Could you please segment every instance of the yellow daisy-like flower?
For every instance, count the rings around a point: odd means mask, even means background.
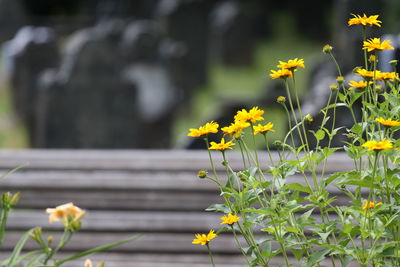
[[[210,231],[207,235],[205,234],[195,234],[195,238],[196,237],[192,242],[192,244],[197,244],[206,245],[213,239],[217,236],[214,231],[215,230],[210,230]]]
[[[371,201],[366,200],[363,206],[362,205],[362,210],[367,211],[365,210],[371,209],[379,205],[380,205],[384,204],[381,202],[375,203]]]
[[[364,14],[362,17],[360,15],[350,14],[354,17],[350,19],[349,18],[348,24],[349,26],[354,25],[360,25],[367,26],[371,27],[375,25],[376,26],[381,27],[381,23],[383,23],[379,20],[378,19],[379,15],[373,15],[369,16],[369,17]]]
[[[393,148],[393,145],[391,141],[386,139],[382,139],[384,140],[378,141],[373,140],[365,142],[362,146],[367,148],[369,150],[379,151],[382,150],[388,150]]]
[[[270,77],[273,79],[293,77],[293,75],[292,71],[291,71],[287,69],[281,69],[277,71],[271,70]]]
[[[358,70],[357,68],[356,74],[357,74],[365,78],[366,79],[372,79],[374,77],[374,73],[373,71],[369,71],[365,69],[361,68],[359,68]],[[377,70],[375,73],[375,76],[378,76],[380,72],[380,71]]]
[[[389,127],[396,126],[400,126],[400,121],[390,119],[389,117],[389,119],[385,119],[381,117],[379,118],[377,118],[374,120],[385,126],[391,126]]]
[[[388,40],[384,40],[382,43],[380,39],[381,38],[372,38],[368,40],[363,42],[363,49],[368,51],[369,52],[376,50],[379,51],[393,49],[395,48],[390,45],[392,41]]]
[[[233,225],[235,223],[240,221],[240,217],[236,216],[237,215],[232,215],[230,212],[229,214],[224,216],[220,218],[223,221],[219,224],[224,224]]]
[[[187,135],[187,136],[194,137],[198,137],[206,135],[210,133],[217,133],[218,131],[219,124],[213,121],[207,123],[203,126],[201,126],[197,129],[192,128],[188,130],[190,131]]]
[[[273,128],[273,123],[269,122],[265,125],[258,124],[258,125],[253,127],[254,131],[254,134],[263,133],[265,133],[269,131],[274,132],[276,131]]]
[[[257,106],[249,110],[251,111],[245,111],[247,110],[243,109],[237,112],[237,113],[234,117],[235,121],[241,121],[245,122],[250,121],[251,123],[255,123],[257,121],[263,120],[265,119],[261,116],[264,114],[264,111],[259,109]]]
[[[364,89],[369,85],[367,84],[371,84],[374,82],[369,82],[362,80],[358,82],[354,81],[350,81],[349,83],[350,87],[349,86],[348,90],[359,89],[359,90]]]
[[[236,144],[233,143],[233,141],[229,141],[225,143],[225,139],[223,138],[221,138],[221,142],[219,143],[214,142],[210,142],[211,147],[210,145],[209,149],[211,150],[215,150],[222,151],[229,149],[232,149],[232,146]]]
[[[393,81],[397,78],[399,77],[398,73],[394,72],[377,72],[376,77],[376,79],[380,80],[389,81]]]
[[[290,60],[287,62],[279,61],[279,65],[277,65],[278,68],[285,69],[292,71],[296,69],[297,67],[301,67],[304,68],[304,59],[300,59],[296,58],[292,60]]]
[[[244,129],[250,126],[250,123],[244,121],[236,120],[228,126],[221,128],[221,129],[224,133],[235,137],[235,138],[239,137],[243,130]]]
[[[70,222],[74,222],[79,221],[82,219],[86,212],[73,204],[74,203],[68,203],[55,207],[57,208],[50,208],[46,209],[46,213],[50,214],[49,215],[49,222],[51,223],[59,221],[63,221],[64,225],[67,226]]]

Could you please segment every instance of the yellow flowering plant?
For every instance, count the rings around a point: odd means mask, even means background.
[[[353,72],[359,76],[361,80],[346,82],[334,55],[332,46],[326,44],[322,50],[335,64],[337,71],[336,83],[328,88],[330,95],[325,107],[319,112],[322,119],[315,120],[310,114],[303,114],[295,79],[299,69],[305,67],[305,61],[300,58],[279,62],[276,70],[271,70],[270,79],[281,79],[285,86],[286,95],[276,98],[287,115],[288,130],[283,139],[275,141],[276,156],[272,155],[267,135],[274,130],[272,122],[262,122],[269,114],[258,107],[238,110],[230,126],[222,127],[223,138],[220,143],[208,143],[208,134],[204,136],[213,174],[204,171],[201,177],[213,181],[221,192],[223,203],[210,206],[207,210],[223,213],[221,227],[216,233],[231,232],[244,259],[245,266],[274,266],[270,260],[275,257],[282,257],[282,266],[347,266],[351,263],[355,266],[400,266],[400,167],[399,141],[397,133],[400,125],[400,88],[395,68],[397,62],[391,62],[393,72],[382,72],[377,67],[380,51],[392,48],[390,41],[377,38],[366,39],[366,32],[369,27],[380,27],[382,22],[377,15],[364,15],[352,15],[348,22],[349,26],[361,26],[363,41],[359,47],[364,56],[363,66],[355,68]],[[352,170],[329,173],[327,166],[330,156],[340,150],[355,164]],[[347,112],[352,121],[352,126],[337,126],[336,115],[338,107]],[[243,169],[234,169],[228,161],[233,149],[241,155]],[[264,137],[268,166],[260,160],[256,139]],[[222,165],[226,172],[223,176],[217,172],[213,159],[214,153],[222,153]],[[198,235],[196,243],[207,244],[213,266],[215,267],[207,235]],[[339,202],[328,188],[336,187],[347,198]],[[332,147],[333,139],[339,135],[348,137],[340,147]],[[305,178],[302,183],[290,181],[295,174]],[[355,106],[356,102],[361,104],[361,108]],[[313,123],[313,131],[308,127]],[[314,145],[310,146],[312,137]]]
[[[72,203],[67,203],[53,208],[49,208],[45,211],[49,216],[49,223],[60,223],[64,226],[64,231],[59,241],[56,243],[53,236],[44,237],[42,227],[37,227],[33,228],[24,233],[14,248],[9,257],[0,260],[0,266],[9,267],[56,267],[68,265],[68,262],[75,260],[116,247],[135,240],[142,236],[138,235],[122,240],[77,253],[72,255],[60,257],[58,254],[68,243],[73,236],[80,230],[86,211],[76,206]],[[6,228],[8,215],[17,204],[20,197],[19,193],[14,194],[8,192],[1,194],[0,205],[0,250],[6,233]],[[33,240],[38,244],[38,249],[31,251],[24,251],[24,246],[29,239]],[[81,265],[87,267],[92,267],[93,263],[89,258]],[[18,167],[4,174],[4,176],[21,168],[22,167]],[[100,262],[96,267],[104,267],[106,263]]]

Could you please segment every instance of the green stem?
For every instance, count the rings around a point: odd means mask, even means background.
[[[208,243],[206,244],[208,251],[209,255],[212,266],[215,267],[214,259],[209,245]]]

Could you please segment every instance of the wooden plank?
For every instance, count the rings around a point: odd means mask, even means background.
[[[185,170],[190,171],[204,169],[210,169],[210,165],[207,152],[203,150],[198,151],[190,150],[51,150],[32,149],[28,150],[0,150],[0,168],[5,169],[13,168],[20,165],[29,164],[26,168],[33,169],[57,169],[100,170],[160,170],[167,171],[178,170],[180,171]],[[329,157],[328,172],[333,172],[353,169],[353,163],[344,153],[338,152]],[[237,151],[232,151],[227,154],[228,160],[234,169],[242,169],[242,164],[241,154]],[[264,152],[259,152],[261,166],[269,166],[268,155]],[[221,153],[211,152],[216,163],[222,161]],[[215,164],[220,171],[225,168],[219,164]],[[278,155],[274,151],[273,158],[277,159]]]

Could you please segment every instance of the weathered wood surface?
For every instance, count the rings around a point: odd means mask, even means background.
[[[48,218],[44,211],[48,207],[71,202],[87,210],[81,233],[77,234],[65,249],[65,253],[84,250],[131,236],[140,233],[144,233],[144,238],[93,258],[107,261],[107,267],[116,266],[166,266],[193,266],[197,267],[210,266],[205,247],[191,244],[193,233],[206,232],[210,229],[218,229],[221,215],[203,210],[211,204],[221,202],[218,190],[210,181],[197,179],[197,171],[201,169],[211,170],[207,151],[168,151],[148,150],[144,151],[114,150],[0,150],[0,170],[4,171],[22,165],[26,165],[22,169],[0,180],[0,191],[22,192],[22,197],[17,208],[12,214],[9,221],[9,234],[5,241],[4,250],[10,250],[17,241],[23,231],[35,226],[41,226],[57,237],[62,227],[57,224],[48,224]],[[240,266],[241,257],[230,234],[222,234],[212,245],[216,256],[217,266]],[[326,173],[352,169],[352,162],[348,160],[344,154],[336,153],[329,158]],[[228,159],[233,168],[239,171],[242,167],[241,156],[236,153],[228,153]],[[304,183],[304,179],[297,174],[290,178],[292,182]],[[266,154],[260,154],[264,166],[268,166],[268,158]],[[218,164],[222,159],[219,153],[212,154]],[[332,186],[328,190],[340,196],[339,190]],[[224,167],[217,164],[218,172],[223,176]],[[82,261],[67,266],[83,266]],[[347,199],[339,197],[339,204],[345,203]],[[34,248],[34,243],[29,242],[27,248]],[[280,259],[276,258],[276,264],[270,266],[277,266]]]

